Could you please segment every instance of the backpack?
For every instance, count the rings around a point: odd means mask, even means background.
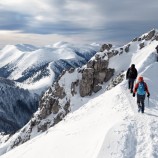
[[[145,84],[144,82],[139,82],[138,85],[137,94],[141,95],[145,95],[146,91]]]

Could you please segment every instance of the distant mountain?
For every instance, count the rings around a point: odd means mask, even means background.
[[[29,93],[29,91],[18,87],[15,82],[12,81],[4,78],[0,78],[0,132],[9,133],[13,133],[15,132],[26,124],[29,120],[38,107],[38,97],[33,95]]]
[[[40,89],[46,89],[46,87],[50,86],[54,80],[55,79],[59,76],[64,69],[67,69],[80,67],[85,64],[86,64],[89,59],[99,50],[99,46],[95,44],[89,45],[78,45],[72,44],[65,42],[58,42],[51,46],[47,46],[38,48],[34,46],[26,44],[10,45],[8,45],[0,51],[0,76],[12,80],[19,82],[24,83],[26,88],[31,87],[32,90],[32,86]]]

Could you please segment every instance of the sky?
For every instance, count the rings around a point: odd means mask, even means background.
[[[158,28],[158,9],[157,0],[122,0],[120,1],[112,0],[48,0],[0,0],[0,47],[9,44],[26,43],[36,45],[48,45],[57,42],[61,41],[65,41],[75,43],[111,43],[117,45],[125,44],[130,41],[134,38],[144,33],[149,31],[154,28]]]

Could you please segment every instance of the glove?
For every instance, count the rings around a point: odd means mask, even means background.
[[[133,97],[135,97],[135,93],[133,93]]]
[[[147,95],[148,99],[150,97],[150,93],[148,93]]]

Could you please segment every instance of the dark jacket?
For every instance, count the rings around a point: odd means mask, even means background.
[[[136,79],[137,77],[137,71],[135,67],[130,67],[127,71],[126,75],[126,79]]]

